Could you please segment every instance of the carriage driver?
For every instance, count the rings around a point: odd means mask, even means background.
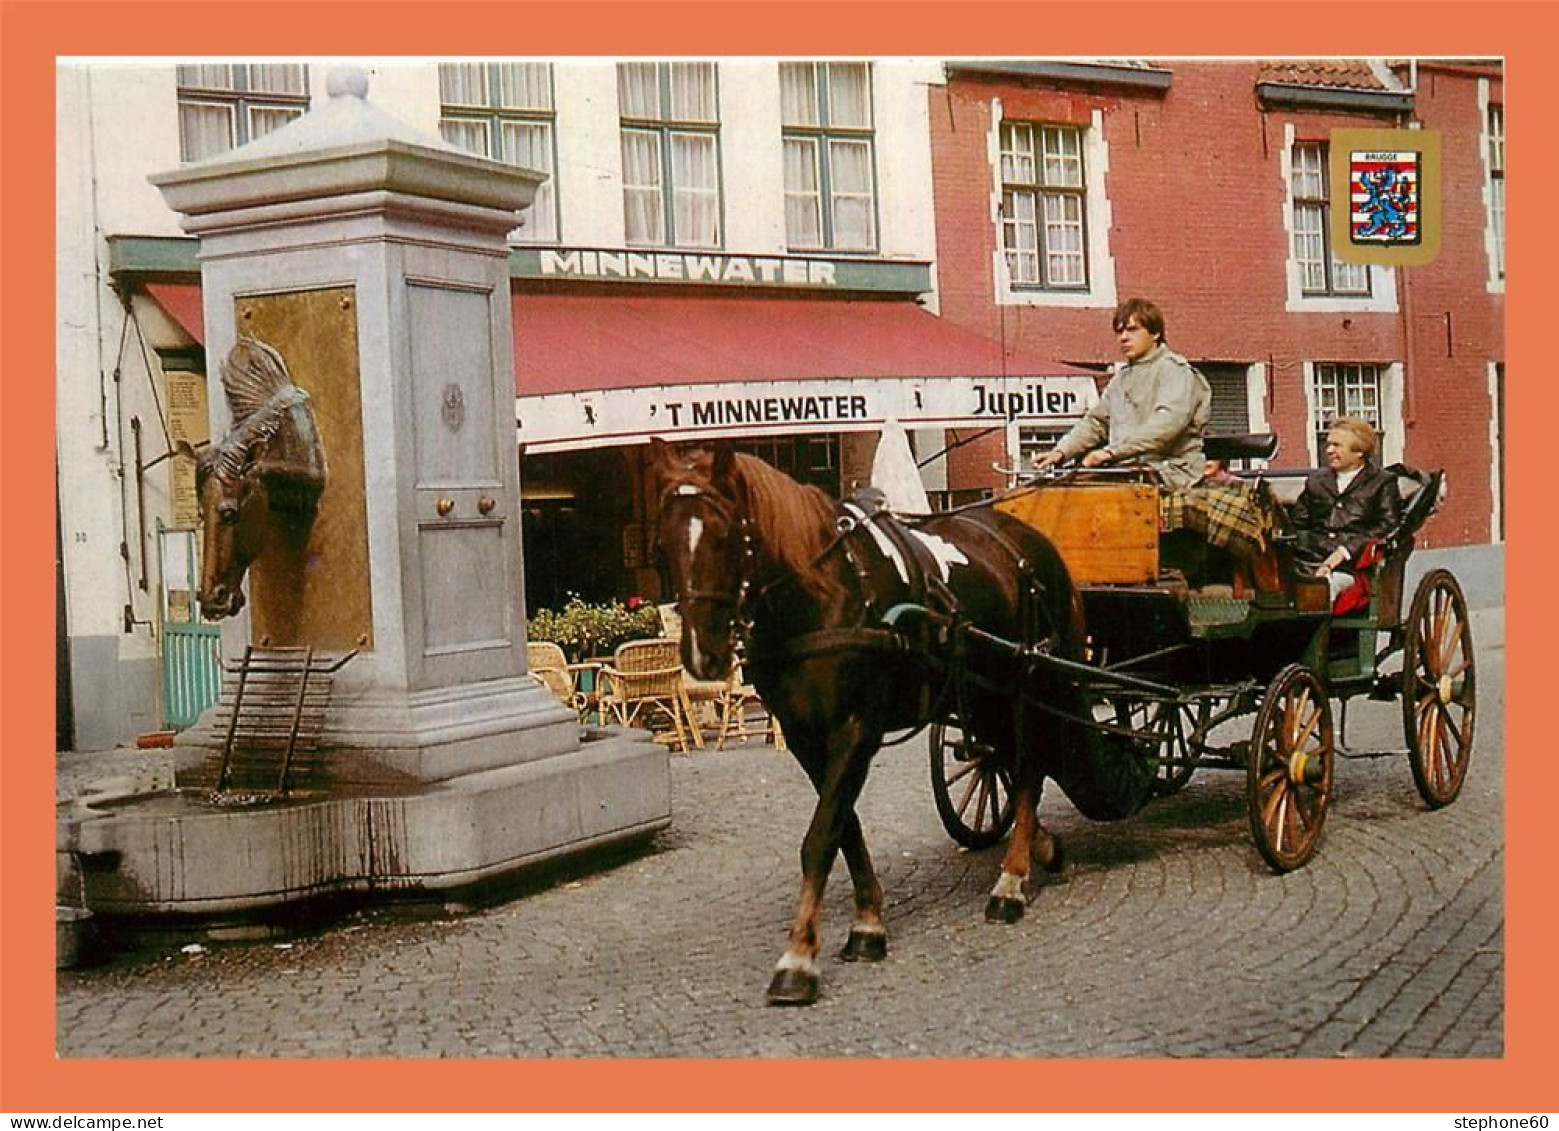
[[[1095,404],[1051,451],[1035,459],[1034,470],[1042,470],[1081,456],[1082,467],[1091,468],[1118,463],[1142,463],[1154,469],[1169,488],[1183,491],[1198,483],[1204,475],[1202,435],[1209,418],[1211,394],[1206,380],[1187,360],[1166,347],[1163,313],[1154,302],[1135,297],[1119,304],[1112,321],[1124,362]]]
[[[1084,469],[1119,463],[1141,463],[1156,472],[1166,488],[1160,495],[1160,528],[1162,535],[1184,530],[1209,545],[1228,551],[1238,562],[1244,578],[1257,590],[1278,591],[1284,588],[1283,574],[1270,538],[1275,524],[1270,497],[1264,490],[1223,474],[1208,477],[1202,437],[1210,415],[1211,389],[1203,376],[1183,357],[1166,348],[1163,313],[1153,302],[1136,297],[1119,304],[1112,321],[1125,362],[1102,393],[1099,402],[1047,453],[1034,462],[1039,471],[1078,457]],[[1165,552],[1181,567],[1178,544]]]

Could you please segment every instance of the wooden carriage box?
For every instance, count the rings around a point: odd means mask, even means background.
[[[994,506],[1043,532],[1057,548],[1075,583],[1148,583],[1157,579],[1159,563],[1159,516],[1158,487],[1144,484],[1070,484],[1065,486],[1024,488],[998,500]]]

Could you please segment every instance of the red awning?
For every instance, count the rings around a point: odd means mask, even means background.
[[[705,296],[683,295],[628,296],[567,294],[520,294],[512,297],[517,396],[643,387],[760,381],[885,378],[1092,376],[1086,371],[1010,349],[941,319],[904,300],[819,299]],[[146,283],[146,292],[198,342],[205,341],[200,287],[190,284]]]
[[[750,297],[701,297],[686,295],[620,297],[572,294],[521,294],[513,297],[517,395],[523,396],[641,387],[759,381],[878,378],[1093,376],[1085,370],[1009,350],[975,333],[946,322],[908,301]]]
[[[145,289],[161,308],[175,320],[195,341],[203,345],[205,341],[203,318],[202,293],[198,286],[183,284],[161,283],[145,283]]]

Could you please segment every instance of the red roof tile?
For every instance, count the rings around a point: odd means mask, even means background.
[[[1276,60],[1262,62],[1258,69],[1257,82],[1293,84],[1338,89],[1382,91],[1390,89],[1377,77],[1366,60],[1318,60],[1308,61]]]

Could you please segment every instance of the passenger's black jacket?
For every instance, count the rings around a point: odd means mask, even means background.
[[[1339,494],[1337,474],[1329,468],[1310,475],[1299,498],[1290,510],[1293,526],[1299,535],[1295,551],[1297,564],[1310,568],[1316,567],[1339,546],[1346,547],[1350,564],[1368,540],[1386,533],[1397,525],[1401,514],[1401,500],[1395,475],[1368,464],[1363,467],[1345,492]]]

